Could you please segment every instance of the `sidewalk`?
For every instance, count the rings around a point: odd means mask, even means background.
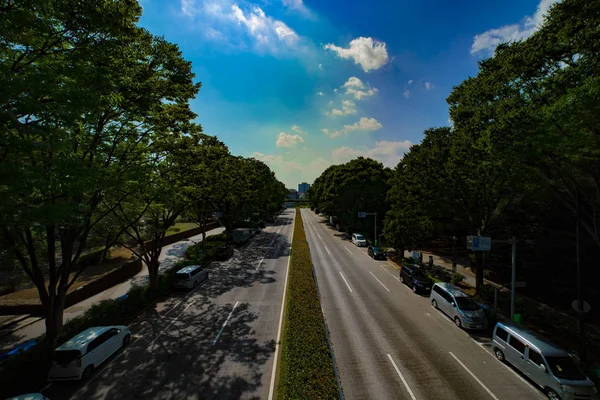
[[[130,279],[70,307],[64,310],[64,321],[66,322],[81,315],[95,304],[105,300],[115,299],[125,294],[135,285],[143,285],[147,284],[149,279],[147,267],[144,263],[142,271]],[[16,345],[28,340],[37,338],[45,333],[45,322],[43,318],[34,317],[30,317],[15,325],[16,329],[12,332],[0,337],[0,351],[8,350],[12,348]],[[185,252],[188,247],[202,241],[202,234],[200,234],[163,247],[159,257],[160,263],[160,267],[159,271],[166,269],[185,257]],[[217,235],[224,231],[224,227],[220,227],[206,232],[207,236]],[[8,323],[19,318],[17,315],[14,319],[9,316],[5,316],[4,320]]]

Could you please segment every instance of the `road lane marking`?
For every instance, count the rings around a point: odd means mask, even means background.
[[[264,256],[259,262],[255,270],[256,273],[259,269],[264,259]]]
[[[385,288],[389,293],[390,291],[376,276],[370,271],[369,271],[372,276]]]
[[[401,379],[403,384],[408,392],[412,399],[412,400],[416,400],[416,398],[412,391],[407,382],[401,373],[398,367],[394,361],[391,355],[388,353],[387,355],[394,368]]]
[[[339,272],[346,285],[351,293],[353,292],[345,277],[344,276],[340,270]]]
[[[234,306],[217,335],[215,339],[213,340],[212,345],[215,345],[217,342],[220,336],[224,330],[230,319],[232,315],[239,303],[239,301],[237,301]]]
[[[269,391],[268,400],[272,400],[273,398],[274,392],[278,358],[279,354],[279,348],[281,340],[282,329],[284,312],[285,310],[285,303],[289,270],[291,258],[288,253],[288,259],[282,299],[282,304],[280,314],[280,318],[276,340],[275,345],[275,352]],[[292,234],[291,238],[290,243],[293,243],[293,239],[295,223],[294,219],[292,229]]]
[[[319,233],[317,233],[317,236],[321,239],[322,239]]]
[[[486,386],[477,378],[475,374],[468,369],[465,364],[464,364],[451,352],[448,353],[468,372],[479,384],[494,400],[499,400],[491,391],[487,386]]]
[[[386,269],[380,264],[378,264],[381,268],[393,277],[398,281],[400,282],[400,279],[396,276],[394,275]]]
[[[329,255],[331,255],[330,251],[328,250],[327,246],[324,245],[324,247]]]
[[[344,247],[350,254],[354,254],[345,246]]]

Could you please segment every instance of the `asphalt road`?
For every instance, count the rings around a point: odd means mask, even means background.
[[[268,399],[269,395],[285,287],[293,226],[293,210],[288,210],[242,248],[237,250],[232,258],[211,270],[209,279],[190,292],[178,292],[167,301],[148,310],[131,325],[133,339],[129,346],[116,354],[101,366],[86,383],[56,383],[43,392],[52,400],[73,399]]]
[[[302,209],[302,217],[322,299],[322,305],[330,333],[345,399],[484,399],[489,400],[540,399],[545,397],[513,369],[499,362],[491,352],[489,333],[469,333],[456,327],[451,320],[439,311],[431,307],[428,297],[415,294],[398,280],[398,270],[385,261],[375,261],[368,256],[365,248],[358,248],[326,225],[324,220],[307,209]]]

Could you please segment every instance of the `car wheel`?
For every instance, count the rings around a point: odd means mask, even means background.
[[[123,344],[122,342],[123,347],[127,346],[129,344],[131,337],[130,333],[129,335],[128,333],[123,339]]]
[[[434,298],[431,303],[433,307],[437,309],[438,307],[438,306],[437,302]]]
[[[417,286],[413,284],[412,287],[412,291],[415,293],[417,293]]]
[[[198,282],[196,281],[193,282],[193,286],[195,289],[198,285]]]
[[[402,275],[400,275],[400,282],[404,283],[404,279]]]
[[[92,374],[94,369],[94,367],[93,365],[89,365],[89,366],[85,368],[82,374],[82,378],[80,378],[84,381],[88,379]]]
[[[454,320],[456,326],[460,328],[462,327],[462,325],[461,321],[459,317],[455,317]]]
[[[549,400],[561,400],[560,396],[553,390],[549,388],[547,389],[546,390],[546,394]]]
[[[505,357],[502,351],[501,350],[496,348],[494,351],[497,358],[499,360],[502,362],[506,361],[505,360]]]

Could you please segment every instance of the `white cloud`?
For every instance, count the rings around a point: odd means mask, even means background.
[[[481,52],[492,54],[496,48],[500,43],[518,41],[528,38],[540,28],[544,21],[544,17],[548,12],[552,5],[561,0],[541,0],[537,7],[535,14],[532,16],[526,16],[520,23],[509,25],[494,29],[491,29],[474,37],[473,43],[470,51],[472,55]]]
[[[433,85],[429,82],[425,82],[424,85],[424,86],[426,90],[430,90],[432,86]]]
[[[319,64],[318,67],[320,69],[322,69],[322,64]]]
[[[291,127],[292,131],[293,131],[299,134],[304,134],[304,133],[301,128],[297,125],[294,125]]]
[[[368,97],[372,96],[378,92],[378,88],[370,88],[366,89],[366,85],[357,77],[350,77],[346,83],[342,86],[346,89],[346,94],[354,96],[355,99],[359,100],[364,97]]]
[[[338,91],[338,90],[336,87],[333,91],[335,92],[333,93],[337,93]]]
[[[374,148],[353,149],[346,146],[334,149],[332,153],[334,164],[342,164],[360,156],[373,159],[382,162],[387,167],[394,168],[413,144],[407,140],[402,142],[386,141],[376,141]]]
[[[405,91],[404,89],[403,96],[408,99],[410,96],[411,95],[410,90],[406,89]]]
[[[346,125],[340,130],[331,131],[325,128],[321,130],[325,135],[332,139],[340,136],[348,134],[349,132],[358,130],[363,131],[373,131],[383,128],[382,124],[374,118],[361,117],[359,121],[351,125]]]
[[[325,114],[333,116],[342,116],[346,115],[355,114],[356,112],[355,104],[353,101],[349,100],[342,100],[342,110],[337,109],[333,109],[329,112]]]
[[[231,17],[241,25],[245,26],[248,30],[250,35],[254,37],[260,44],[267,46],[273,46],[272,42],[274,42],[275,37],[281,41],[289,45],[295,45],[299,38],[297,34],[283,22],[267,17],[263,10],[259,7],[254,7],[253,11],[246,14],[241,10],[237,4],[233,4],[231,8],[233,15]]]
[[[316,95],[319,96],[324,96],[324,93],[320,91],[321,92],[317,92]]]
[[[305,15],[306,16],[311,16],[310,10],[303,4],[303,0],[282,0],[283,5],[290,9],[298,12]]]
[[[334,52],[338,55],[336,56],[346,59],[353,59],[355,63],[360,65],[365,72],[378,69],[388,62],[388,54],[386,48],[386,44],[383,42],[376,41],[369,37],[360,37],[351,41],[348,48],[344,48],[331,44],[327,44],[323,47]]]
[[[304,142],[303,138],[297,134],[293,135],[285,133],[286,132],[281,132],[278,137],[276,144],[277,147],[290,147],[294,145],[299,143]]]
[[[333,163],[321,157],[316,158],[307,162],[300,163],[296,161],[291,161],[286,159],[282,156],[268,155],[256,152],[250,156],[262,161],[270,167],[275,173],[278,179],[285,183],[288,188],[297,188],[297,184],[302,181],[311,182],[323,172],[328,167]]]
[[[408,85],[411,85],[413,82],[413,80],[409,80],[408,83]]]

